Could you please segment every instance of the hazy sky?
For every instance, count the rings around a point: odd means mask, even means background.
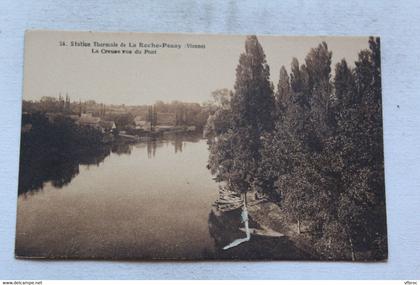
[[[132,105],[139,104],[150,104],[158,100],[166,101],[178,100],[188,102],[203,102],[208,100],[212,91],[222,88],[233,89],[236,68],[240,54],[244,51],[245,36],[234,36],[179,34],[110,33],[74,32],[50,32],[35,31],[26,33],[25,46],[24,98],[28,100],[36,100],[44,96],[55,96],[68,94],[72,100],[95,100],[103,103]],[[326,41],[330,50],[333,51],[333,65],[344,57],[353,66],[359,51],[368,48],[368,37],[291,37],[257,36],[264,49],[271,72],[271,79],[276,87],[281,65],[285,65],[290,72],[291,57],[296,57],[301,64],[311,47],[315,47],[322,41]],[[181,46],[181,48],[157,48],[157,54],[134,54],[135,50],[144,50],[144,48],[131,48],[133,54],[92,54],[93,41],[111,43],[131,43],[158,44],[167,43]],[[70,47],[71,41],[83,41],[91,43],[91,47]],[[186,48],[190,44],[205,44],[205,49]],[[59,41],[66,41],[66,46],[59,46]]]

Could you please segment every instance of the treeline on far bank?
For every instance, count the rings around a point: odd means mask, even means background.
[[[69,183],[78,173],[80,164],[98,164],[108,155],[110,151],[108,146],[104,142],[104,134],[99,130],[91,127],[76,125],[73,120],[65,116],[56,116],[53,120],[49,120],[45,114],[37,112],[31,114],[23,113],[22,118],[21,145],[20,150],[19,179],[19,184],[18,195],[41,189],[46,181],[52,181],[53,185],[57,187],[61,187]]]
[[[205,102],[201,104],[177,101],[168,102],[164,102],[160,100],[151,105],[131,105],[119,104],[121,105],[99,103],[93,100],[81,101],[72,100],[71,95],[66,94],[64,98],[61,94],[58,97],[44,96],[39,100],[23,100],[22,110],[26,113],[34,113],[57,114],[81,116],[83,114],[90,114],[94,117],[98,117],[104,120],[114,122],[118,130],[130,131],[135,128],[137,121],[150,121],[150,109],[152,108],[156,115],[156,124],[161,125],[178,126],[182,125],[191,126],[195,126],[198,130],[202,130],[210,113],[215,109],[211,102]]]
[[[233,92],[219,91],[214,94],[219,108],[209,117],[205,130],[210,146],[209,167],[218,180],[226,182],[227,187],[237,192],[258,191],[270,196],[292,223],[296,223],[298,235],[308,236],[321,259],[363,260],[377,260],[387,258],[387,247],[382,128],[380,38],[368,38],[369,48],[360,52],[353,68],[344,59],[335,65],[332,73],[331,61],[332,53],[325,42],[310,50],[301,65],[296,58],[292,58],[290,74],[283,66],[280,71],[280,77],[276,90],[270,80],[270,73],[263,49],[255,35],[246,39],[244,53],[240,55],[236,73],[236,80]]]

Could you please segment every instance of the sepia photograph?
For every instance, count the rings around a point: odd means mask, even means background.
[[[24,71],[15,252],[16,258],[59,259],[179,260],[309,260],[361,262],[368,261],[386,261],[388,257],[384,171],[380,37],[374,36],[294,36],[131,33],[43,31],[32,30],[25,33]]]

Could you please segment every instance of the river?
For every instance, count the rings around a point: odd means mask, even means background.
[[[299,259],[305,257],[287,238],[275,239],[252,238],[250,242],[224,252],[222,247],[245,234],[237,230],[239,226],[240,213],[234,212],[226,214],[215,212],[212,205],[217,198],[219,185],[215,182],[206,166],[208,158],[208,147],[206,141],[198,134],[185,136],[179,135],[148,142],[116,146],[83,159],[78,158],[73,161],[37,162],[41,168],[32,163],[30,169],[21,174],[20,181],[16,234],[16,255],[23,257],[69,258],[100,259],[244,259]]]

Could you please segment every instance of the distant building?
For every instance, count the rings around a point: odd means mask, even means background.
[[[81,114],[80,118],[78,119],[77,123],[82,126],[87,126],[92,127],[99,130],[104,133],[114,131],[112,130],[116,129],[116,125],[114,121],[109,121],[103,120],[99,117],[95,117],[90,113],[83,113],[85,114]]]
[[[134,119],[135,127],[136,129],[149,130],[150,130],[151,126],[150,122],[149,122],[145,120],[140,116],[136,116]]]
[[[100,123],[101,119],[100,117],[95,117],[90,113],[84,113],[83,115],[82,113],[78,121],[78,124],[82,126],[89,126],[94,128],[101,129]]]
[[[115,128],[116,130],[116,126],[114,122],[115,121],[109,121],[101,120],[99,123],[100,127],[101,127],[103,132],[110,132],[114,130]]]

